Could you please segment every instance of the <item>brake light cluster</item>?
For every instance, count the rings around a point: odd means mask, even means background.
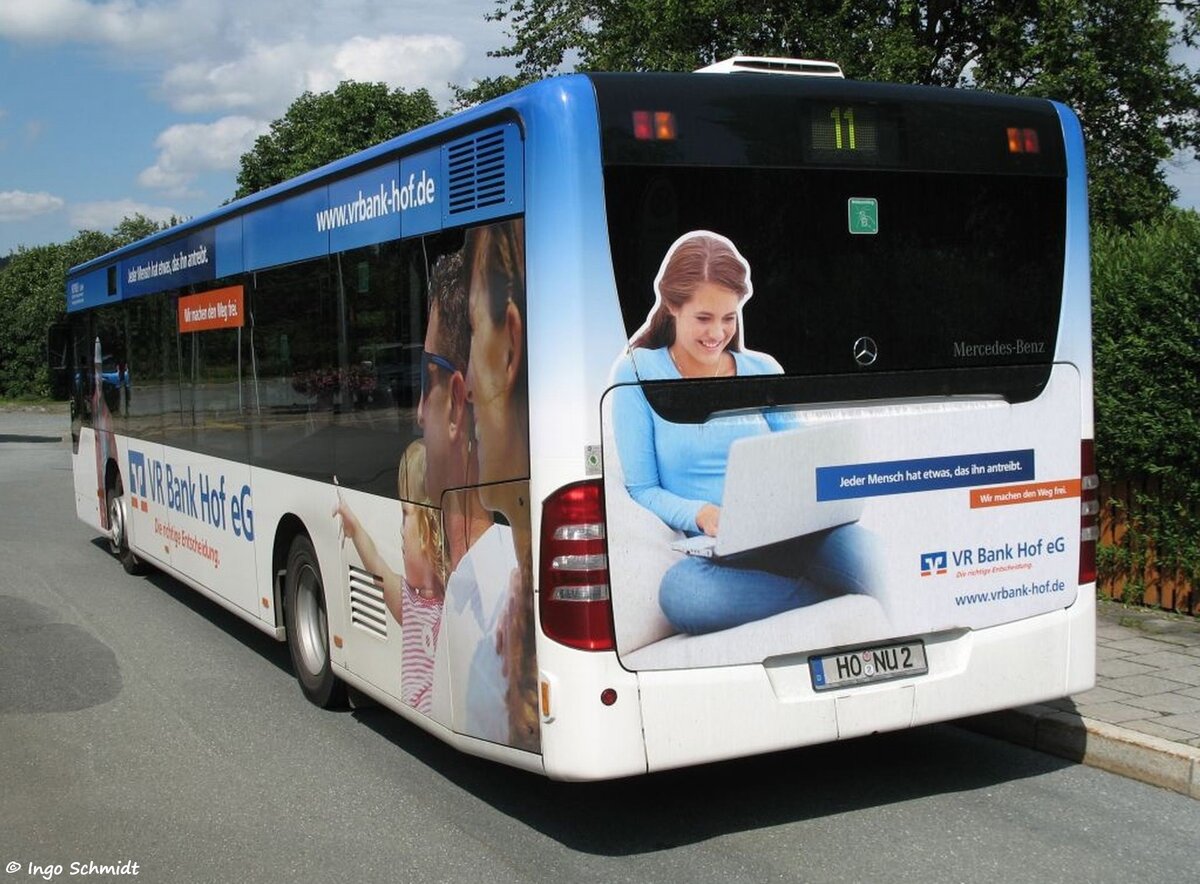
[[[1006,132],[1009,152],[1015,154],[1040,154],[1040,143],[1037,130],[1030,128],[1023,128],[1009,127]]]
[[[653,140],[670,141],[676,139],[677,133],[675,115],[669,111],[634,110],[632,116],[633,129],[634,137],[638,140]]]
[[[589,651],[610,650],[615,647],[609,580],[602,485],[600,480],[589,480],[562,487],[548,498],[543,505],[541,535],[539,610],[542,630],[551,639],[568,646]]]
[[[1081,442],[1081,521],[1079,579],[1080,585],[1093,582],[1097,579],[1096,552],[1100,531],[1098,518],[1100,509],[1099,488],[1100,483],[1095,464],[1094,440],[1086,439]]]

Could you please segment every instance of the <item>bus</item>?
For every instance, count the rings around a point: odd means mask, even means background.
[[[69,395],[77,515],[103,537],[126,570],[162,570],[287,645],[301,691],[320,707],[340,706],[351,687],[461,750],[566,781],[616,778],[922,725],[1064,696],[1093,685],[1097,481],[1094,473],[1087,198],[1082,133],[1074,113],[1054,101],[846,80],[823,67],[806,77],[775,61],[686,74],[575,74],[543,81],[398,137],[71,269],[66,285],[69,332],[54,350]]]

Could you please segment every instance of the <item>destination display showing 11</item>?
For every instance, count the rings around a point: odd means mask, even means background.
[[[894,115],[883,112],[877,105],[842,103],[815,103],[808,108],[808,145],[810,160],[869,165],[894,162],[897,154],[898,128]]]

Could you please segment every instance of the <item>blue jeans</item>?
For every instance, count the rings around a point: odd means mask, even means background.
[[[668,621],[680,632],[696,635],[726,629],[845,594],[867,594],[879,598],[883,573],[880,543],[876,535],[854,523],[718,560],[689,556],[672,566],[665,574],[660,585],[659,603]]]

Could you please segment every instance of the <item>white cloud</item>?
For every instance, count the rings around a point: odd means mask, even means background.
[[[73,21],[90,14],[90,5],[80,0],[8,0],[0,9],[0,34],[17,38],[32,39],[60,38],[62,29]]]
[[[382,81],[393,87],[417,88],[424,87],[435,93],[445,92],[447,82],[458,73],[465,59],[465,46],[457,39],[433,34],[409,36],[390,34],[376,38],[354,37],[337,47],[333,55],[332,68],[339,82],[346,79],[370,82]],[[334,88],[335,84],[315,86],[325,89]]]
[[[253,144],[254,139],[269,129],[266,122],[243,116],[226,116],[210,124],[179,124],[168,128],[157,137],[154,145],[160,150],[155,164],[142,171],[137,178],[140,185],[178,196],[184,195],[189,184],[200,173],[210,171],[227,171],[237,168],[238,160]]]
[[[467,51],[463,43],[454,37],[435,34],[410,35],[391,33],[373,37],[355,36],[338,43],[322,43],[306,40],[270,44],[252,43],[237,59],[219,62],[191,60],[173,67],[164,75],[160,94],[177,109],[185,112],[240,111],[273,118],[279,116],[302,91],[329,91],[344,79],[383,83],[408,90],[425,87],[440,101],[449,98],[448,83],[460,75]]]
[[[154,57],[170,51],[182,59],[196,54],[235,57],[264,34],[277,34],[281,43],[300,41],[338,43],[358,34],[450,32],[494,40],[500,29],[485,22],[484,16],[492,10],[494,0],[442,0],[434,5],[424,0],[286,0],[39,0],[5,0],[0,5],[0,36],[27,42],[79,43],[113,47]]]
[[[471,55],[481,59],[502,40],[497,28],[483,21],[492,0],[442,0],[434,5],[420,0],[318,0],[297,4],[292,0],[3,0],[0,4],[0,37],[27,42],[88,44],[111,50],[126,62],[137,56],[163,67],[162,94],[175,108],[189,112],[238,111],[277,115],[305,88],[328,89],[344,79],[378,80],[408,89],[424,86],[443,99],[449,79],[461,78],[468,53],[464,40],[473,44]]]
[[[157,136],[155,161],[138,175],[138,184],[178,199],[185,196],[199,173],[236,170],[238,157],[304,90],[326,91],[346,79],[380,82],[407,90],[425,87],[444,105],[450,99],[448,82],[466,82],[509,65],[486,58],[486,51],[504,42],[498,25],[484,21],[495,0],[355,0],[219,0],[0,0],[0,44],[74,44],[96,48],[108,66],[134,68],[154,82],[154,97],[184,118]],[[31,129],[12,136],[33,139],[38,133]]]
[[[172,216],[181,217],[181,213],[169,207],[149,205],[128,199],[81,203],[72,205],[69,210],[69,219],[72,226],[78,229],[98,230],[107,231],[116,227],[124,218],[140,214],[154,221],[163,222],[170,220]]]
[[[171,68],[163,77],[161,96],[177,110],[196,113],[212,111],[248,111],[274,117],[306,88],[306,67],[311,61],[313,50],[306,42],[268,45],[252,45],[237,59],[219,63],[211,61],[189,61]]]
[[[0,222],[21,221],[60,210],[64,207],[65,203],[62,198],[43,192],[33,193],[13,190],[0,192]]]
[[[169,3],[137,3],[127,0],[93,3],[86,0],[6,0],[0,7],[0,35],[31,41],[94,43],[127,49],[151,51],[156,47],[183,46],[188,38],[197,39],[197,29],[205,30],[206,17],[193,15],[201,10],[195,0],[179,0]]]

